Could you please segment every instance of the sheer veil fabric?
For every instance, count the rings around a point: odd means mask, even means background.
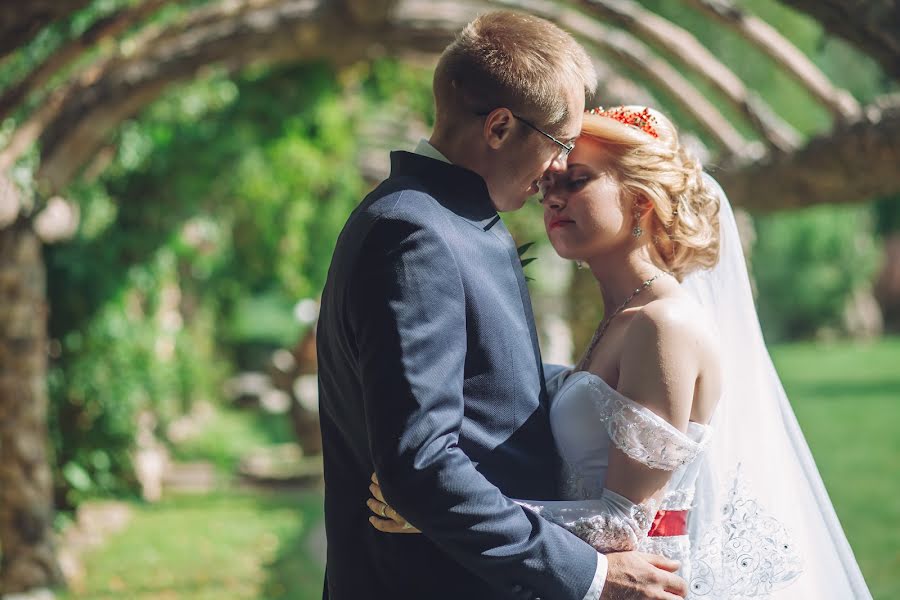
[[[699,477],[688,529],[692,547],[690,598],[730,600],[770,598],[774,600],[827,600],[872,599],[868,590],[765,345],[760,328],[734,213],[723,190],[710,178],[720,197],[721,257],[714,269],[695,272],[682,283],[710,316],[720,340],[724,385],[723,396],[712,420],[713,437]]]

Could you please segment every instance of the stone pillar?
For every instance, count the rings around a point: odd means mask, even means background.
[[[0,230],[0,593],[14,593],[61,585],[63,579],[57,560],[53,536],[53,490],[47,427],[48,396],[46,386],[47,364],[47,305],[45,274],[41,243],[26,221],[21,219]]]

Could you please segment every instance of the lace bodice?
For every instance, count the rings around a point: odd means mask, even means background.
[[[551,426],[566,474],[562,501],[520,503],[574,533],[602,553],[635,549],[681,561],[680,575],[689,581],[689,600],[762,600],[795,581],[803,568],[786,527],[771,516],[743,486],[739,473],[735,473],[718,523],[706,529],[693,548],[690,535],[647,536],[656,510],[679,511],[693,508],[698,478],[706,467],[704,459],[712,436],[712,427],[692,422],[684,433],[648,409],[617,392],[597,376],[582,371],[547,382],[553,399],[550,412]],[[604,488],[611,444],[646,466],[672,472],[660,505],[650,502],[638,506],[622,496]]]
[[[653,468],[674,471],[660,508],[668,510],[678,510],[690,508],[701,456],[711,438],[711,427],[691,421],[685,434],[648,409],[620,394],[600,378],[588,372],[578,372],[568,376],[555,393],[550,412],[551,427],[565,470],[564,497],[572,500],[598,498],[605,484],[609,450],[611,443],[633,459]]]
[[[691,422],[686,432],[682,432],[648,409],[620,394],[598,377],[587,372],[570,374],[559,386],[561,379],[547,383],[553,397],[550,413],[551,427],[563,463],[565,487],[563,493],[564,501],[521,504],[579,536],[601,552],[640,550],[664,555],[682,562],[681,576],[690,577],[690,544],[687,535],[659,537],[647,535],[657,510],[677,511],[690,509],[700,465],[711,435],[711,427]],[[648,502],[638,506],[622,496],[604,488],[611,443],[634,460],[653,468],[672,472],[661,503]]]

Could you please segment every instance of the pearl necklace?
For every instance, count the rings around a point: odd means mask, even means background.
[[[597,344],[604,334],[614,318],[639,294],[644,290],[652,286],[654,281],[664,274],[664,272],[660,272],[644,282],[630,294],[609,317],[602,320],[594,334],[585,353],[576,370],[580,371],[586,370],[589,365],[594,350]]]

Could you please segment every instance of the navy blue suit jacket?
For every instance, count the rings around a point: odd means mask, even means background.
[[[595,574],[597,552],[578,539],[508,500],[557,498],[559,463],[549,425],[546,387],[530,301],[514,241],[497,214],[482,178],[466,169],[410,153],[393,152],[391,176],[366,197],[350,217],[339,237],[323,294],[317,335],[321,419],[325,474],[325,512],[328,546],[325,596],[333,600],[383,599],[538,598],[557,600],[582,600]],[[377,471],[386,499],[425,535],[384,534],[370,527],[367,506],[369,476]]]

